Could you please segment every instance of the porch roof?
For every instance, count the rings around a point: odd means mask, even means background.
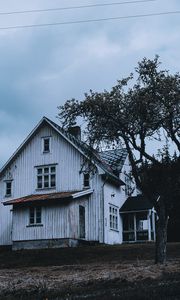
[[[67,199],[65,200],[78,198],[92,193],[93,191],[90,189],[87,190],[75,191],[58,192],[54,193],[38,194],[29,195],[24,197],[19,198],[10,200],[3,203],[5,205],[9,205],[28,204],[42,202],[48,202],[48,203],[61,200],[65,199]]]
[[[128,197],[128,198],[125,202],[120,209],[120,213],[136,211],[141,211],[148,210],[153,208],[153,205],[145,196],[141,195],[136,195],[138,196],[134,196]]]

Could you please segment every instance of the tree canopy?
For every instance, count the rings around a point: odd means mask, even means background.
[[[126,78],[117,81],[117,83],[110,91],[96,92],[91,91],[85,94],[85,99],[79,101],[75,99],[67,100],[65,104],[59,107],[59,112],[58,116],[63,126],[70,126],[75,125],[78,117],[82,117],[86,122],[86,132],[88,139],[90,145],[98,147],[101,142],[115,142],[116,145],[120,144],[126,147],[132,167],[132,173],[138,187],[145,194],[153,201],[158,214],[159,230],[159,235],[157,229],[157,239],[161,243],[158,262],[165,262],[165,255],[163,258],[161,253],[165,253],[166,233],[168,218],[168,214],[176,191],[180,194],[179,154],[180,152],[180,73],[172,74],[166,70],[161,70],[158,55],[152,60],[145,58],[139,63],[134,72]],[[166,151],[161,151],[160,155],[157,147],[151,151],[149,146],[151,141],[158,141]],[[176,157],[171,158],[167,149],[168,145],[173,145],[176,150]],[[162,247],[162,236],[164,239]]]
[[[65,104],[59,107],[59,117],[63,126],[75,125],[77,117],[81,116],[86,122],[87,126],[86,131],[88,138],[90,144],[98,146],[101,141],[110,142],[123,143],[128,151],[137,185],[142,188],[141,183],[138,177],[136,166],[146,160],[156,163],[159,162],[157,149],[154,149],[154,153],[149,151],[148,142],[154,140],[164,142],[164,147],[167,143],[174,144],[179,154],[180,149],[180,77],[179,73],[172,75],[166,70],[159,70],[160,63],[158,55],[152,60],[145,58],[141,61],[135,69],[135,73],[124,79],[118,80],[117,84],[110,91],[96,92],[91,91],[85,94],[85,99],[79,101],[75,99],[67,100]],[[136,158],[133,154],[136,149]]]

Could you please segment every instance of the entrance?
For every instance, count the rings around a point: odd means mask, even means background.
[[[85,207],[80,205],[79,208],[79,238],[84,239],[85,239]]]

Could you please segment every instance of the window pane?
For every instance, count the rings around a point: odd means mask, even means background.
[[[11,182],[7,182],[7,188],[11,188]]]
[[[55,167],[51,167],[51,173],[55,173]]]
[[[47,187],[49,187],[49,177],[50,176],[46,175],[44,177],[44,185],[45,189]]]
[[[34,224],[34,208],[30,208],[30,218],[29,222],[30,224]]]
[[[118,229],[118,220],[116,215],[115,220],[115,228]]]
[[[50,143],[50,139],[49,138],[45,138],[44,141],[44,150],[42,151],[47,152],[51,151],[50,150],[50,146],[49,148]]]
[[[12,183],[10,182],[6,182],[6,195],[11,195],[11,187]]]
[[[39,208],[36,208],[36,222],[37,224],[41,223],[41,207],[37,207]]]
[[[56,183],[55,185],[55,175],[51,175],[51,187],[55,187]]]
[[[38,188],[42,188],[42,176],[39,176],[37,177],[38,181],[37,186]]]
[[[42,168],[38,168],[40,169],[37,169],[37,173],[40,174],[42,174]]]
[[[87,173],[85,174],[84,175],[84,187],[89,187],[89,174]]]
[[[47,173],[45,174],[49,173],[49,168],[47,167],[45,168],[44,169],[44,173]]]
[[[30,218],[30,224],[34,224],[34,218]]]

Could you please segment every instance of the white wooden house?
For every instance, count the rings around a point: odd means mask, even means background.
[[[151,206],[144,207],[142,217],[136,220],[136,210],[133,211],[133,228],[131,217],[124,218],[125,214],[132,216],[132,210],[120,210],[126,202],[131,187],[136,186],[129,179],[130,167],[126,150],[122,149],[111,150],[99,153],[94,152],[90,154],[88,146],[80,140],[80,133],[78,127],[66,131],[44,116],[43,118],[0,171],[0,245],[12,245],[13,249],[57,247],[66,246],[75,246],[80,243],[93,242],[111,244],[118,244],[124,241],[135,241],[142,236],[144,240],[154,240],[154,212]],[[138,228],[137,224],[140,220],[141,226],[140,230],[147,234],[138,235]],[[139,200],[134,189],[134,201]]]

